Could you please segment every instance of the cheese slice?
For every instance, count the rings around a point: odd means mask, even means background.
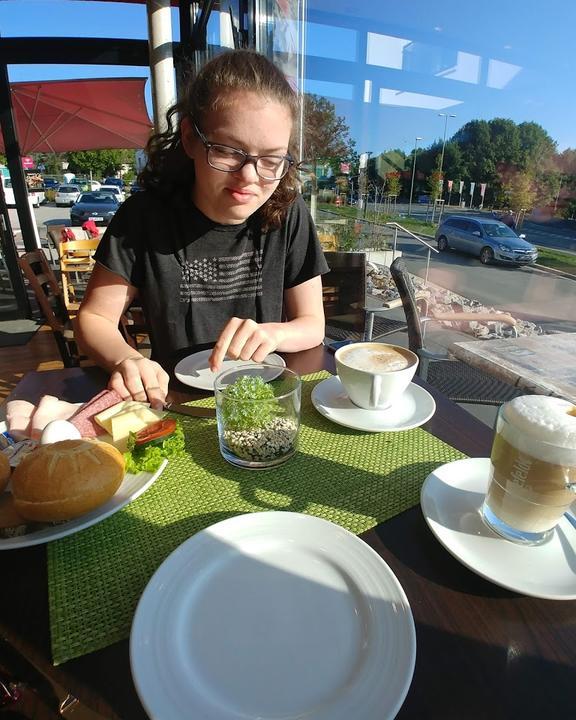
[[[148,408],[150,404],[131,400],[124,400],[94,416],[94,421],[103,428],[107,433],[112,434],[111,423],[111,418],[120,413],[131,409],[142,408]]]
[[[115,415],[110,420],[110,433],[115,442],[122,439],[126,438],[130,432],[136,432],[157,421],[162,417],[162,413],[159,414],[146,407],[139,407],[134,409],[130,408]]]

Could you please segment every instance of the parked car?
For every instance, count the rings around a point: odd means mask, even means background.
[[[108,177],[104,179],[103,185],[117,185],[121,190],[124,186],[124,181],[120,178],[112,177]]]
[[[422,194],[418,196],[417,202],[420,204],[429,204],[430,202],[430,195]]]
[[[132,183],[130,187],[130,194],[133,194],[142,190],[144,189],[137,183]]]
[[[71,224],[74,226],[80,225],[89,220],[95,221],[96,225],[107,226],[111,220],[119,206],[119,202],[114,194],[104,191],[83,192],[71,208],[70,213]]]
[[[44,189],[56,190],[60,184],[60,183],[57,179],[53,178],[43,178],[43,181]]]
[[[60,185],[57,190],[55,196],[55,203],[57,207],[72,206],[76,201],[80,195],[81,191],[79,186],[70,184],[71,185]]]
[[[101,183],[94,180],[90,180],[86,178],[75,178],[73,182],[81,189],[81,192],[91,191],[95,191],[101,189]]]
[[[123,191],[119,186],[115,185],[110,185],[104,184],[100,186],[100,191],[104,192],[113,193],[117,198],[119,202],[124,202],[125,198],[125,195]]]
[[[508,264],[524,265],[533,263],[537,260],[538,252],[536,247],[524,239],[525,235],[517,235],[515,231],[497,219],[486,217],[449,216],[442,221],[435,234],[439,251],[451,249],[457,250],[477,256],[484,265],[496,260]]]

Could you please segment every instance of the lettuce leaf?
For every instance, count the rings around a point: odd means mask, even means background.
[[[184,434],[180,423],[177,423],[176,431],[159,443],[140,446],[134,446],[134,434],[130,433],[128,444],[129,451],[124,454],[126,465],[126,472],[134,474],[141,472],[155,472],[160,466],[164,459],[172,459],[184,454],[185,445]]]

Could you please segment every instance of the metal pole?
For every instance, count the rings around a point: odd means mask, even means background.
[[[413,163],[412,175],[410,195],[409,202],[408,216],[412,215],[411,214],[411,208],[413,196],[414,183],[415,179],[416,158],[417,152],[417,141],[424,139],[421,137],[416,137],[415,140],[414,154]]]
[[[440,180],[441,178],[443,184],[443,177],[442,172],[446,141],[447,127],[448,118],[455,118],[457,115],[440,113],[437,115],[445,118],[443,140],[441,156],[439,170]]]
[[[148,27],[153,109],[154,113],[154,128],[156,133],[168,130],[166,115],[167,110],[176,102],[176,89],[174,67],[170,0],[147,0]]]

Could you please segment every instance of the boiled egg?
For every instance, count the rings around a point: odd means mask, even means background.
[[[81,439],[81,432],[69,421],[60,419],[51,421],[45,426],[40,439],[40,444],[45,445],[64,440]]]

